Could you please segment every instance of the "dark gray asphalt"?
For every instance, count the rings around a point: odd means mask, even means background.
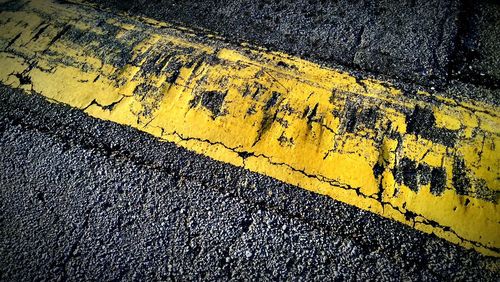
[[[252,42],[256,44],[332,65],[336,64],[390,75],[396,77],[427,82],[431,79],[444,79],[447,75],[447,70],[455,45],[457,26],[455,20],[458,16],[460,3],[455,0],[433,1],[351,1],[347,0],[335,1],[318,1],[296,0],[275,1],[257,0],[213,0],[203,1],[195,0],[183,1],[161,0],[152,5],[147,1],[113,1],[89,0],[106,6],[167,21],[179,22],[188,26],[204,28],[222,35],[228,38]]]
[[[155,18],[162,21],[175,22],[192,27],[206,29],[220,34],[232,41],[246,41],[275,50],[279,50],[328,65],[343,66],[427,85],[448,83],[451,78],[495,88],[499,88],[498,63],[498,41],[500,41],[498,19],[500,5],[494,1],[453,0],[433,1],[365,1],[318,1],[296,0],[277,1],[257,0],[211,0],[203,1],[195,0],[183,1],[160,0],[151,5],[151,1],[88,0],[113,9]]]
[[[493,88],[499,89],[500,85],[500,2],[493,0],[476,1],[472,0],[464,0],[460,15],[456,51],[450,70],[452,77]]]
[[[28,96],[1,85],[0,90],[0,165],[0,279],[6,281],[51,280],[149,280],[153,279],[170,280],[260,279],[339,280],[468,280],[472,281],[495,280],[499,275],[492,270],[497,259],[486,257],[396,223],[327,198],[239,168],[217,162],[167,143],[160,142],[133,129],[108,122],[93,119],[78,111],[61,105],[51,104],[36,95]]]

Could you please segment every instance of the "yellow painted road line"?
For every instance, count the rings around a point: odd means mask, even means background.
[[[0,4],[0,81],[4,84],[43,96],[52,101],[79,108],[91,116],[128,125],[212,158],[258,172],[404,223],[424,232],[433,233],[452,242],[495,256],[500,256],[499,169],[500,123],[499,108],[474,101],[465,103],[425,92],[409,95],[386,83],[370,79],[358,79],[347,73],[324,67],[284,54],[223,43],[215,36],[200,34],[168,24],[148,19],[114,15],[94,10],[91,6],[62,4],[47,0],[26,2],[22,5]]]

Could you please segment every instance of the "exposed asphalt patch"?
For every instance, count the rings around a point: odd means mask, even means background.
[[[223,114],[222,107],[225,98],[227,94],[227,92],[210,91],[206,91],[196,96],[190,103],[190,108],[195,107],[199,104],[201,99],[201,105],[212,113],[212,118],[214,119],[219,116]]]
[[[406,116],[407,132],[416,134],[434,142],[440,144],[444,145],[448,147],[454,147],[457,140],[458,130],[451,130],[444,128],[437,127],[436,123],[436,119],[433,112],[431,108],[423,108],[417,105],[411,114]]]
[[[273,179],[203,157],[169,143],[161,142],[131,128],[91,118],[76,110],[50,103],[35,95],[29,96],[1,85],[0,92],[0,199],[1,214],[0,243],[0,275],[1,280],[88,279],[110,280],[195,279],[284,279],[301,276],[306,280],[340,279],[425,280],[495,280],[498,275],[492,268],[499,261],[462,248],[430,235],[425,235],[406,226]]]

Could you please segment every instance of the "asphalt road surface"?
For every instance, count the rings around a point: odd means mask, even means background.
[[[206,29],[219,34],[234,42],[249,42],[336,67],[367,71],[373,74],[379,74],[405,81],[414,81],[428,85],[440,86],[449,83],[453,79],[495,88],[500,86],[499,64],[500,20],[500,7],[494,0],[477,1],[467,0],[419,1],[406,0],[400,1],[308,1],[304,0],[272,1],[261,0],[183,1],[160,0],[152,4],[148,1],[117,1],[85,0],[116,11],[124,11],[131,14],[142,15],[164,21],[177,22],[189,27]]]
[[[0,281],[57,280],[391,280],[434,281],[447,280],[496,281],[500,274],[498,258],[485,256],[399,223],[262,175],[209,159],[126,126],[92,118],[78,110],[52,103],[36,95],[27,95],[6,85],[0,85]],[[378,6],[360,1],[353,3],[313,3],[296,1],[271,4],[260,1],[183,2],[165,1],[148,5],[139,1],[112,1],[104,4],[112,11],[122,10],[219,32],[231,41],[245,41],[294,54],[326,64],[384,75],[393,79],[441,86],[455,83],[468,89],[472,97],[478,88],[487,92],[485,100],[498,105],[498,47],[493,39],[499,31],[487,23],[498,21],[498,5],[485,2],[472,13],[463,13],[469,1],[431,1],[425,5],[410,1],[389,1]],[[461,21],[475,22],[474,28],[465,29]],[[460,61],[458,55],[475,53]]]

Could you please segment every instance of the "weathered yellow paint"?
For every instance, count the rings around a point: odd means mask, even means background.
[[[410,95],[391,85],[372,79],[359,79],[348,73],[325,67],[284,54],[244,46],[232,46],[221,42],[217,36],[207,35],[148,19],[115,16],[83,5],[65,5],[46,0],[28,2],[17,11],[3,10],[0,15],[0,82],[80,109],[91,116],[128,125],[212,158],[258,172],[404,223],[424,232],[433,233],[452,242],[495,256],[500,256],[500,215],[498,207],[499,181],[499,108],[475,101],[463,102],[422,91]]]

